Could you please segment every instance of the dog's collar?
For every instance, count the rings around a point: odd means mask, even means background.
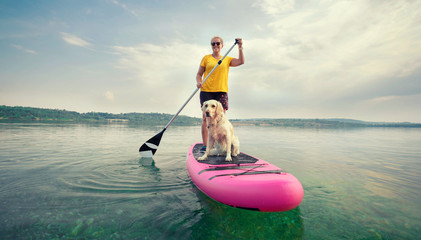
[[[215,123],[217,124],[209,124],[207,125],[207,129],[209,129],[209,128],[219,124],[220,121],[222,121],[222,119],[220,119]]]

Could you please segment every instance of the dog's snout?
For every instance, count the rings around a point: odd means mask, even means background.
[[[210,117],[210,112],[208,111],[205,112],[206,116],[206,117]]]

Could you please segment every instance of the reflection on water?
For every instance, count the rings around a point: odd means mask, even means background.
[[[301,182],[305,190],[304,200],[298,208],[284,213],[262,213],[233,208],[217,203],[200,192],[190,181],[185,164],[188,146],[200,140],[200,127],[172,127],[167,130],[153,159],[139,158],[138,149],[141,144],[162,129],[161,127],[138,127],[123,125],[105,125],[17,123],[0,123],[0,239],[83,239],[330,239],[416,239],[421,231],[421,160],[421,129],[306,129],[263,127],[235,127],[241,143],[241,150],[266,160],[294,174]]]
[[[201,216],[199,222],[196,223],[192,229],[192,239],[203,239],[204,232],[206,235],[206,239],[236,239],[240,236],[253,236],[254,239],[300,239],[304,237],[304,228],[300,210],[300,206],[288,212],[270,213],[256,212],[238,209],[224,205],[212,200],[204,194],[192,184],[192,191],[195,193],[201,204]]]
[[[158,171],[160,169],[156,168],[154,159],[152,158],[148,158],[142,157],[139,159],[139,163],[141,167],[142,166],[146,168],[148,167],[152,167],[149,169],[154,169]]]

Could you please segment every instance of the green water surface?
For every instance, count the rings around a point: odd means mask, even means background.
[[[241,142],[240,150],[261,158],[274,164],[295,175],[301,182],[304,188],[304,199],[300,206],[288,212],[264,213],[232,208],[213,201],[195,187],[188,176],[185,164],[187,150],[191,144],[200,140],[200,127],[172,127],[167,130],[154,159],[142,159],[137,151],[140,145],[163,128],[157,127],[144,127],[125,125],[105,125],[18,123],[0,123],[0,239],[417,239],[421,232],[421,129],[381,128],[339,129],[309,129],[244,126],[234,128]]]

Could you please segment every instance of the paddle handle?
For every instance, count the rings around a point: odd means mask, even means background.
[[[178,111],[172,118],[165,127],[164,129],[168,128],[175,119],[184,108],[197,92],[201,88],[197,87],[190,96],[187,100]],[[237,38],[235,41],[235,42],[223,57],[223,58],[218,61],[218,63],[204,79],[202,82],[202,86],[203,85],[216,68],[219,66],[228,54],[234,47],[238,42]]]

